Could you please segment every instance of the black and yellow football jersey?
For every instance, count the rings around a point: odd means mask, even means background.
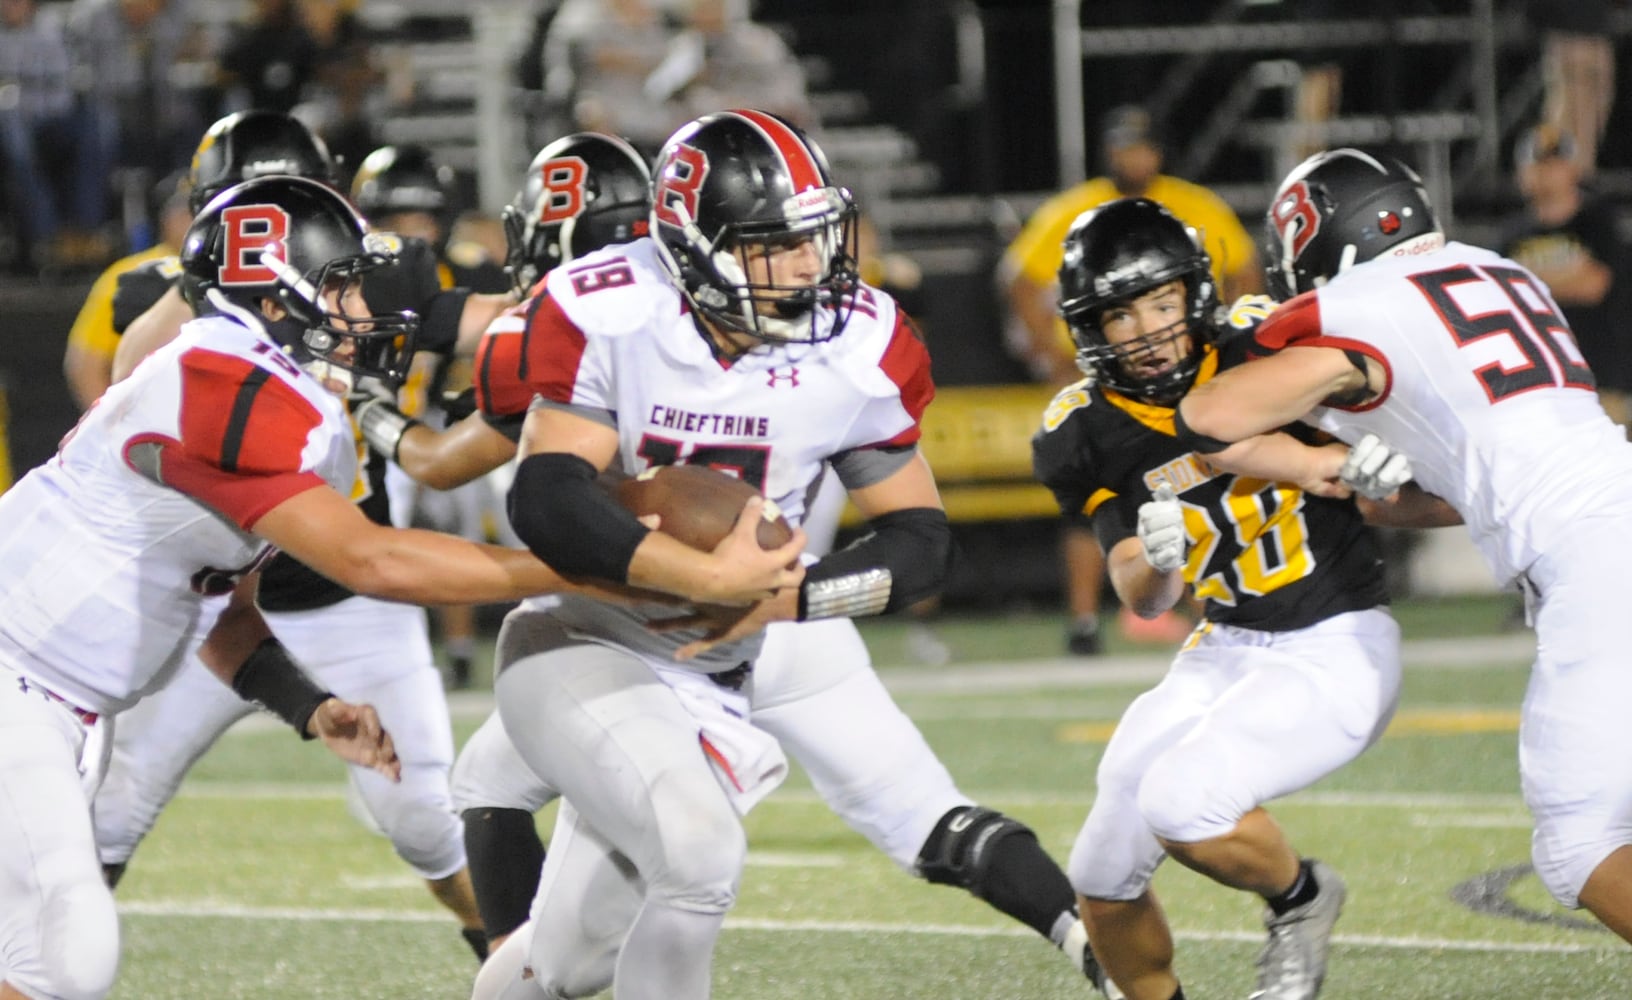
[[[1175,440],[1173,408],[1146,403],[1084,381],[1065,388],[1055,396],[1033,441],[1034,476],[1053,492],[1064,516],[1088,518],[1104,550],[1135,534],[1138,509],[1165,479],[1183,504],[1190,549],[1183,575],[1205,607],[1207,620],[1265,631],[1290,631],[1341,613],[1388,603],[1378,544],[1352,500],[1335,500],[1308,495],[1296,486],[1221,472]],[[1257,305],[1245,312],[1238,304],[1228,333],[1207,349],[1197,383],[1246,358],[1244,330],[1268,312]],[[1317,440],[1318,432],[1300,425],[1286,430],[1308,443]]]

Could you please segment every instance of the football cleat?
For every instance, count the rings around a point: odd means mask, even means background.
[[[1249,1000],[1313,1000],[1318,994],[1325,977],[1331,935],[1346,897],[1346,884],[1335,871],[1321,861],[1312,861],[1310,869],[1318,888],[1316,898],[1283,914],[1266,911],[1265,924],[1268,931],[1268,940],[1257,961],[1258,972],[1257,989],[1249,995]]]

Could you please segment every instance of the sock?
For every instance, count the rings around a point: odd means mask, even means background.
[[[1275,915],[1282,915],[1297,907],[1312,901],[1318,893],[1319,887],[1312,872],[1311,863],[1307,860],[1301,860],[1299,868],[1299,873],[1293,884],[1280,895],[1273,897],[1266,897],[1267,904]]]
[[[1065,932],[1075,921],[1075,893],[1063,871],[1042,849],[1034,835],[1004,836],[994,842],[979,885],[970,888],[995,908],[1032,928],[1058,945],[1063,945]]]

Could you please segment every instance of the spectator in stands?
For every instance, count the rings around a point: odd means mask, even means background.
[[[672,132],[673,119],[664,105],[649,99],[645,90],[647,79],[665,59],[676,27],[656,0],[566,0],[547,33],[544,58],[546,97],[556,106],[566,108],[569,127],[563,131],[597,131],[624,136],[644,154],[652,156]]]
[[[380,116],[379,98],[387,97],[380,85],[386,77],[374,54],[373,43],[356,14],[357,0],[299,0],[298,10],[301,24],[314,44],[314,72],[295,114],[321,135],[339,163],[350,171],[380,144],[375,119]]]
[[[1582,177],[1590,177],[1596,168],[1598,147],[1608,120],[1614,97],[1615,55],[1611,26],[1612,0],[1529,0],[1528,15],[1531,26],[1541,31],[1545,86],[1544,120],[1571,134],[1575,140],[1573,158]]]
[[[153,214],[158,221],[158,242],[152,247],[124,257],[109,265],[95,281],[70,330],[64,360],[64,374],[75,403],[82,410],[86,409],[111,385],[115,352],[125,323],[134,317],[118,317],[115,296],[120,277],[147,261],[170,257],[179,258],[182,242],[192,218],[184,174],[176,173],[162,180],[152,192]]]
[[[1084,211],[1120,197],[1144,196],[1160,204],[1203,237],[1226,303],[1240,295],[1261,290],[1263,284],[1255,244],[1227,203],[1205,187],[1161,173],[1164,151],[1155,125],[1147,110],[1131,105],[1115,108],[1106,116],[1102,147],[1107,174],[1078,183],[1044,202],[1031,216],[1007,249],[999,266],[999,279],[1011,314],[1008,332],[1012,348],[1039,380],[1065,385],[1084,377],[1075,362],[1075,350],[1057,312],[1056,276],[1063,257],[1063,240],[1073,220]],[[1067,649],[1077,655],[1095,655],[1102,650],[1098,616],[1104,581],[1104,556],[1088,528],[1068,522],[1063,530],[1062,549],[1070,621],[1067,632]],[[1189,631],[1189,622],[1173,610],[1149,622],[1125,610],[1119,621],[1125,634],[1139,641],[1177,642]]]
[[[208,39],[199,20],[195,0],[74,0],[67,27],[87,113],[93,122],[100,164],[129,169],[130,192],[143,205],[154,184],[186,162],[205,123],[199,95],[211,76]],[[151,219],[129,220],[147,225]]]
[[[667,103],[673,129],[693,118],[724,108],[749,106],[781,115],[810,130],[817,123],[807,93],[805,78],[795,55],[778,33],[749,19],[742,0],[691,0],[685,7],[685,28],[671,39],[665,59],[648,76],[643,90],[650,99]]]
[[[1515,148],[1515,165],[1518,183],[1526,202],[1524,209],[1507,221],[1499,247],[1503,255],[1521,263],[1543,280],[1562,310],[1595,377],[1605,411],[1624,428],[1632,424],[1632,337],[1615,305],[1624,298],[1629,246],[1617,231],[1616,212],[1601,199],[1588,195],[1581,186],[1583,167],[1572,134],[1546,122],[1525,132]]]
[[[71,52],[55,11],[41,13],[35,0],[0,0],[0,160],[3,164],[7,203],[20,234],[16,268],[27,271],[42,265],[75,267],[105,263],[106,247],[98,243],[97,230],[106,219],[106,164],[101,162],[73,89]]]
[[[219,82],[228,89],[226,104],[233,108],[251,108],[288,113],[302,100],[307,83],[317,74],[319,48],[300,17],[299,0],[254,0],[254,10],[249,19],[234,31],[218,60]]]

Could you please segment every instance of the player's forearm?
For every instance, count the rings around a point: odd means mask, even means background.
[[[1282,432],[1258,435],[1236,443],[1223,451],[1206,455],[1206,460],[1218,469],[1238,475],[1311,487],[1326,481],[1335,480],[1349,449],[1343,446],[1311,447]]]
[[[502,434],[487,428],[478,415],[463,421],[446,431],[439,432],[423,424],[409,426],[397,443],[395,458],[402,469],[414,480],[434,489],[444,490],[456,488],[492,471],[515,457],[515,445]],[[465,426],[472,418],[487,434],[469,433]]]
[[[1230,369],[1191,389],[1180,402],[1176,419],[1182,440],[1187,436],[1205,453],[1217,453],[1222,447],[1206,447],[1207,439],[1228,444],[1292,424],[1332,397],[1365,387],[1365,376],[1355,368],[1341,349],[1322,347],[1297,347]]]
[[[469,604],[509,602],[535,595],[577,589],[567,579],[525,550],[472,542],[439,532],[381,527],[376,539],[348,557],[333,562],[351,564],[342,568],[313,566],[350,589],[386,600],[418,604]]]
[[[256,578],[251,576],[240,582],[226,609],[221,612],[198,651],[201,662],[224,683],[231,686],[238,670],[258,646],[272,634],[254,601]]]
[[[1173,608],[1183,597],[1186,584],[1181,570],[1164,573],[1155,569],[1145,557],[1142,546],[1137,537],[1130,537],[1114,546],[1106,562],[1108,575],[1119,600],[1141,618],[1153,618]]]
[[[1380,527],[1421,529],[1452,526],[1464,523],[1460,513],[1442,498],[1423,490],[1414,483],[1408,483],[1401,487],[1396,499],[1389,501],[1371,500],[1357,496],[1356,501],[1367,524]]]
[[[492,322],[510,307],[516,305],[519,300],[515,293],[481,293],[468,295],[460,314],[457,339],[454,349],[456,355],[467,357],[474,354],[478,343]]]

